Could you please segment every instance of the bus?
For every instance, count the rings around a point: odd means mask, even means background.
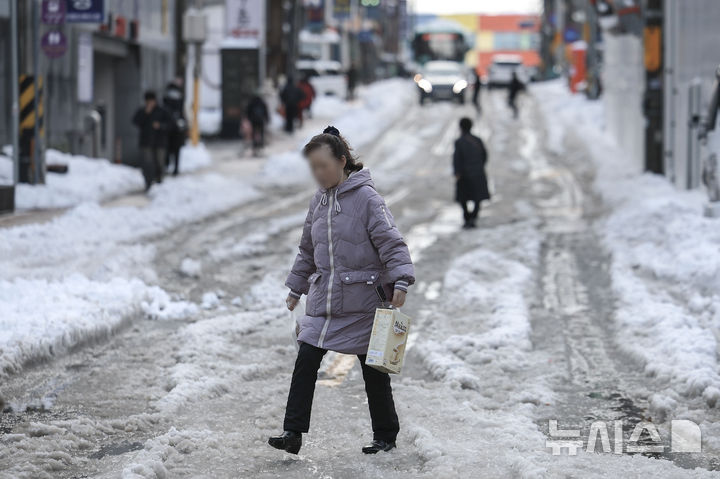
[[[422,65],[429,61],[443,61],[464,62],[465,55],[471,48],[471,35],[455,22],[442,19],[434,19],[417,26],[414,30],[412,42],[413,58],[414,62]]]

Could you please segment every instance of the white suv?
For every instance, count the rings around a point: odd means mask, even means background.
[[[521,82],[527,83],[529,79],[527,70],[523,65],[522,59],[519,55],[503,54],[501,55],[495,55],[488,70],[488,86],[493,87],[500,86],[505,87],[510,84],[513,71],[517,74]]]

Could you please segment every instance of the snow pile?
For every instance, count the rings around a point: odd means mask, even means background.
[[[317,96],[312,105],[312,113],[313,117],[324,118],[335,118],[349,110],[351,108],[351,104],[336,96],[328,95]]]
[[[82,275],[72,274],[59,283],[38,279],[34,280],[18,279],[11,281],[0,280],[0,329],[3,333],[0,337],[0,377],[18,371],[29,362],[46,359],[63,354],[75,347],[108,337],[134,316],[143,314],[156,318],[186,318],[197,309],[185,302],[173,302],[161,288],[148,286],[140,280],[116,278],[106,282],[93,281]]]
[[[84,202],[102,202],[126,194],[143,190],[144,182],[140,170],[126,165],[112,163],[105,159],[84,157],[79,155],[72,155],[49,149],[46,153],[46,164],[68,165],[68,170],[66,174],[47,173],[45,185],[36,185],[22,184],[18,185],[16,195],[16,207],[20,210],[66,208],[78,205]],[[182,147],[180,154],[181,158],[180,169],[182,173],[192,172],[209,166],[212,162],[210,154],[204,144],[193,146],[188,144]],[[12,163],[9,158],[0,156],[0,182],[12,183]]]
[[[702,217],[703,192],[697,191],[678,191],[662,177],[650,174],[638,175],[633,172],[633,161],[621,151],[602,127],[602,103],[588,101],[580,95],[572,96],[559,81],[533,87],[535,95],[554,128],[550,130],[551,142],[559,152],[563,151],[563,141],[585,141],[597,168],[596,187],[612,211],[601,225],[605,243],[613,256],[612,271],[613,287],[620,300],[615,318],[619,347],[644,366],[646,372],[671,388],[661,401],[664,411],[673,401],[672,396],[677,393],[691,397],[700,395],[712,406],[720,397],[716,333],[720,328],[720,231],[717,221]]]
[[[351,104],[342,102],[340,107],[332,100],[318,100],[322,116],[327,115],[330,123],[337,127],[353,148],[360,148],[376,139],[398,118],[406,111],[406,106],[415,99],[415,93],[409,81],[400,79],[391,79],[377,82],[365,88],[359,93],[360,101]],[[303,145],[310,139],[311,135],[304,138],[295,151],[288,151],[273,155],[268,158],[257,178],[257,184],[268,186],[288,186],[309,182],[311,177],[306,164],[300,152]],[[325,108],[326,104],[334,104],[334,107]]]
[[[11,158],[0,154],[0,185],[13,185],[13,164]]]
[[[216,292],[211,291],[209,292],[205,292],[202,296],[202,302],[201,304],[202,308],[208,310],[217,308],[220,304],[220,299],[216,293]]]
[[[30,224],[2,230],[0,281],[0,329],[4,332],[0,340],[0,376],[19,369],[22,365],[59,354],[70,348],[111,334],[124,323],[138,316],[160,319],[178,319],[191,317],[198,313],[197,305],[171,299],[166,292],[151,284],[158,279],[150,265],[156,250],[146,240],[187,222],[198,220],[256,198],[258,193],[243,182],[224,178],[213,173],[183,177],[160,185],[151,192],[149,205],[141,208],[133,207],[104,208],[94,203],[85,203],[44,224]]]
[[[59,164],[68,166],[68,173],[64,174],[47,173],[45,185],[18,184],[16,192],[16,207],[21,210],[63,208],[71,207],[84,202],[93,201],[99,202],[134,191],[142,191],[144,184],[139,170],[123,165],[111,163],[104,159],[97,159],[70,155],[51,149],[46,152],[46,164]]]
[[[186,258],[182,260],[180,267],[180,272],[184,275],[193,278],[198,278],[201,276],[202,268],[202,263],[198,260],[194,260],[191,258]]]
[[[189,143],[188,143],[180,149],[180,172],[185,173],[192,172],[210,166],[212,162],[211,156],[205,145],[203,143],[199,143],[196,147]]]
[[[210,430],[185,430],[179,431],[173,427],[165,434],[147,441],[142,451],[135,456],[135,461],[124,468],[120,477],[124,479],[158,479],[172,477],[166,466],[181,462],[184,456],[191,453],[200,447],[207,448],[219,449],[221,440]]]
[[[298,151],[289,151],[283,152],[270,156],[259,173],[257,180],[258,184],[266,186],[287,186],[308,183],[311,179],[309,168],[300,152],[298,147]]]

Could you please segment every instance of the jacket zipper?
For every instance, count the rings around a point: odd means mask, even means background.
[[[319,348],[323,348],[324,341],[329,325],[331,318],[331,307],[332,289],[334,277],[334,260],[333,253],[332,230],[332,215],[334,203],[334,195],[329,195],[329,201],[327,217],[328,239],[328,247],[330,271],[328,282],[326,305],[326,318],[319,338],[318,345]]]
[[[382,211],[386,221],[389,227],[392,228],[392,225],[387,214],[386,210],[384,206],[381,206]]]

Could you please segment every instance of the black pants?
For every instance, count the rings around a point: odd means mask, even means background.
[[[284,128],[286,132],[291,133],[294,131],[295,121],[298,115],[298,109],[296,105],[285,105],[285,124]]]
[[[469,202],[473,203],[473,209],[471,210],[468,209],[467,201],[460,202],[462,209],[463,209],[464,219],[466,223],[473,222],[477,219],[480,211],[480,201],[472,200]]]
[[[166,158],[166,168],[169,168],[171,161],[171,157],[174,161],[174,170],[173,174],[176,175],[179,173],[179,167],[180,151],[182,144],[181,142],[172,143],[172,141],[168,147]]]
[[[164,166],[165,160],[165,148],[159,147],[142,147],[142,155],[143,159],[142,166],[143,175],[145,180],[146,188],[149,189],[153,182],[153,181],[162,182],[165,168]]]
[[[284,430],[299,432],[308,432],[317,373],[323,357],[327,350],[316,347],[306,343],[301,342],[293,373],[284,422]],[[384,440],[390,442],[394,442],[399,430],[399,423],[394,404],[389,374],[381,372],[365,364],[365,355],[357,355],[361,362],[365,388],[368,400],[374,439]]]
[[[265,124],[263,120],[259,122],[251,122],[252,132],[252,141],[253,149],[258,149],[263,147],[265,142],[264,138],[265,136]]]
[[[508,99],[508,104],[510,107],[513,113],[513,117],[516,118],[518,117],[519,111],[518,113],[518,108],[516,102],[516,97],[511,95]]]

